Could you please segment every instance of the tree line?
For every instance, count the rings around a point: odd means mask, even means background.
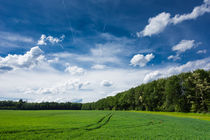
[[[50,110],[48,109],[57,110],[139,110],[154,111],[187,112],[210,112],[210,71],[209,71],[199,69],[193,72],[183,73],[166,78],[159,79],[139,86],[120,93],[114,96],[110,96],[91,103],[73,103],[69,102],[65,103],[47,102],[37,103],[30,103],[20,100],[18,102],[8,101],[0,101],[0,109],[8,109],[31,110]]]
[[[166,78],[155,80],[146,84],[143,84],[139,86],[123,92],[116,95],[101,99],[96,102],[83,104],[82,107],[83,110],[140,110],[153,111],[186,112],[210,112],[210,71],[207,71],[199,69],[193,72],[183,73]]]
[[[82,104],[80,103],[74,103],[68,102],[64,103],[50,102],[35,103],[31,103],[24,101],[21,99],[17,102],[11,101],[0,101],[0,109],[17,110],[81,110]]]

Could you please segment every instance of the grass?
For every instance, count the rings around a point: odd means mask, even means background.
[[[101,139],[114,139],[118,140],[124,139],[128,140],[135,139],[143,139],[148,140],[152,139],[169,140],[173,139],[178,140],[210,140],[210,121],[195,119],[193,120],[194,116],[200,116],[199,114],[187,113],[179,114],[181,113],[176,113],[172,114],[163,112],[138,112],[116,111],[69,111],[59,110],[37,111],[18,111],[0,110],[0,140],[9,139],[30,139],[34,140],[41,139]],[[173,117],[175,116],[183,116],[181,117]],[[209,116],[207,114],[207,120]],[[204,119],[206,118],[204,114]]]

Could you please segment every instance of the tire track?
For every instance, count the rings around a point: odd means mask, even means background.
[[[20,130],[4,131],[0,132],[0,135],[5,134],[10,134],[21,133],[26,132],[38,134],[43,133],[62,133],[67,131],[82,130],[86,130],[88,131],[98,129],[107,124],[110,120],[113,115],[114,114],[110,113],[104,116],[99,120],[95,123],[91,124],[81,127],[75,128],[59,129],[39,129],[35,130],[37,129],[32,130],[34,129],[30,130]]]
[[[85,130],[89,130],[87,131],[98,129],[102,127],[108,123],[112,117],[114,115],[111,113],[107,115],[97,122],[97,124],[92,128],[85,128]]]

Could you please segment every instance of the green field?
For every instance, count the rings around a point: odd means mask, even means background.
[[[210,126],[209,115],[191,114],[186,114],[182,113],[181,117],[167,116],[171,113],[166,114],[162,114],[146,112],[138,112],[116,111],[66,111],[62,110],[54,111],[50,110],[46,111],[18,111],[0,110],[0,139],[37,139],[84,139],[126,139],[130,140],[135,139],[145,139],[147,140],[152,139],[156,140],[157,139],[163,140],[165,139],[172,140],[170,139],[185,140],[210,140]],[[202,117],[199,119],[189,118],[189,116],[204,116],[204,120],[199,120],[203,118]]]

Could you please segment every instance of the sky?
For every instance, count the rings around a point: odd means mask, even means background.
[[[113,95],[144,83],[154,80],[185,72],[201,69],[210,70],[210,0],[124,0],[43,0],[0,0],[0,100],[17,100],[21,99],[31,102],[43,102],[47,101],[64,102],[90,102]]]

